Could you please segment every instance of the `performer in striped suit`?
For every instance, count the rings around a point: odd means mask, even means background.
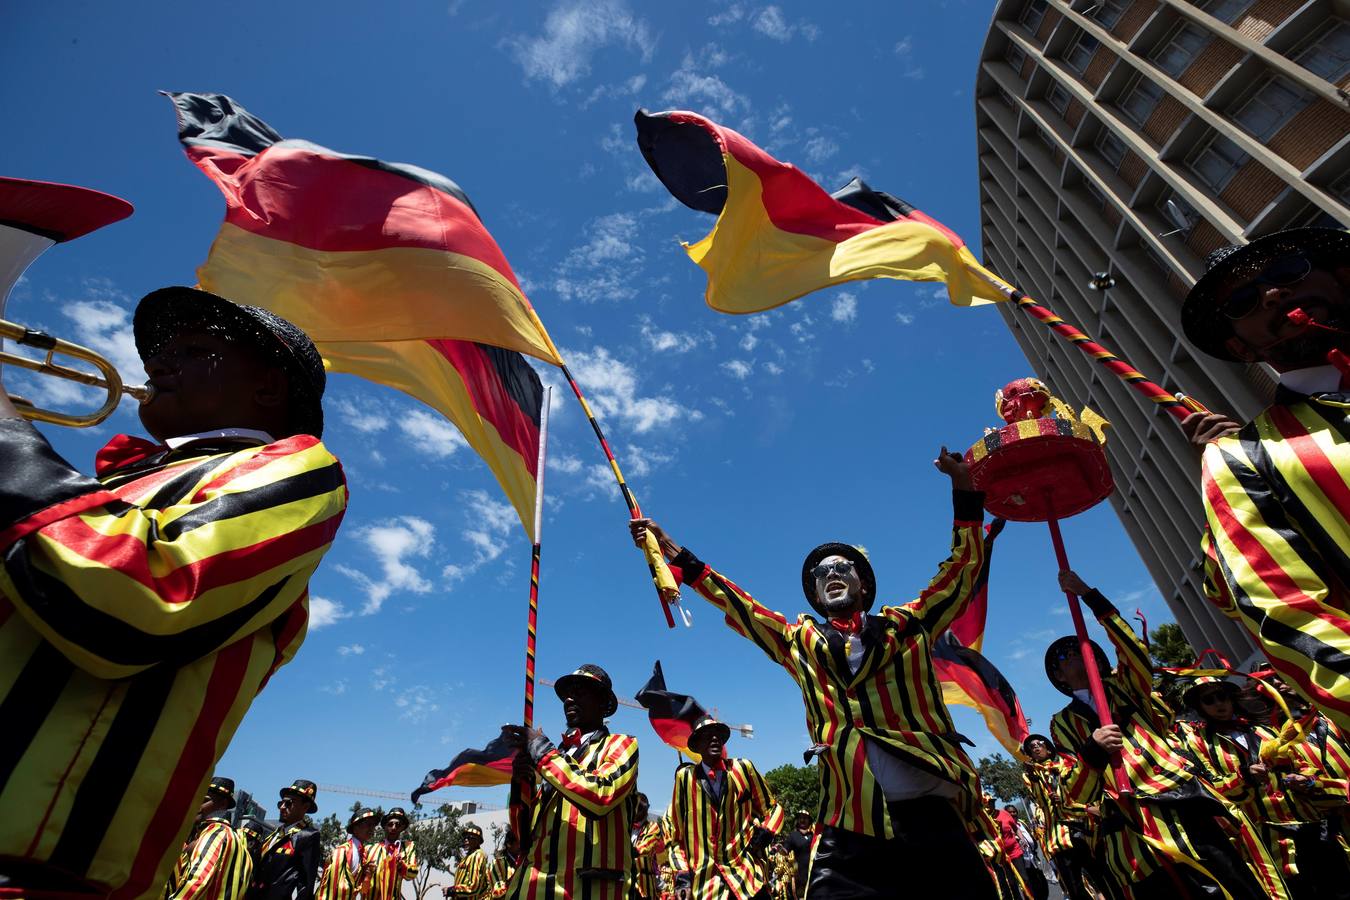
[[[190,838],[168,883],[164,895],[167,900],[243,900],[249,885],[253,866],[245,838],[231,826],[229,812],[235,805],[233,780],[214,776],[210,782]]]
[[[309,579],[336,534],[348,498],[340,465],[321,442],[324,369],[305,334],[270,313],[187,288],[166,288],[146,296],[137,307],[132,328],[156,395],[139,409],[142,422],[159,444],[118,435],[96,456],[97,479],[84,477],[61,459],[0,391],[0,687],[0,719],[5,725],[0,771],[0,873],[18,888],[108,893],[130,898],[160,896],[214,766],[254,698],[277,668],[292,658],[306,633]]]
[[[1069,801],[1083,806],[1100,804],[1104,814],[1098,830],[1096,853],[1118,892],[1134,900],[1208,897],[1219,887],[1236,900],[1289,897],[1286,885],[1250,820],[1236,807],[1226,802],[1208,781],[1209,773],[1188,753],[1173,733],[1174,713],[1153,689],[1151,660],[1145,645],[1106,597],[1086,585],[1073,571],[1060,574],[1060,587],[1081,596],[1115,645],[1119,665],[1111,671],[1104,652],[1092,642],[1115,724],[1102,727],[1090,693],[1077,637],[1067,636],[1052,642],[1045,656],[1047,678],[1072,701],[1052,717],[1051,732],[1057,745],[1075,748],[1082,764],[1074,767],[1064,788]],[[1108,767],[1117,753],[1133,794],[1119,797]],[[1233,838],[1217,822],[1227,818]]]
[[[1194,414],[1186,423],[1194,441],[1204,446],[1202,489],[1207,522],[1203,543],[1207,594],[1224,612],[1244,625],[1266,654],[1275,670],[1343,730],[1350,730],[1350,416],[1350,233],[1334,229],[1304,228],[1269,234],[1241,247],[1227,247],[1210,254],[1206,272],[1186,297],[1180,316],[1188,339],[1204,352],[1227,361],[1270,364],[1280,375],[1274,403],[1244,427],[1219,415]]]
[[[676,772],[672,799],[667,813],[671,827],[671,854],[677,873],[677,886],[688,887],[693,900],[749,900],[766,892],[769,880],[764,853],[773,837],[782,828],[784,812],[751,760],[724,756],[724,746],[731,733],[729,727],[708,715],[696,722],[688,740],[689,749],[701,757],[700,763],[682,765]]]
[[[420,867],[415,841],[403,838],[410,821],[408,815],[402,807],[393,807],[384,814],[380,822],[384,835],[375,848],[375,863],[371,894],[372,900],[397,900],[402,897],[403,882],[415,879]]]
[[[568,730],[558,748],[538,729],[508,726],[503,733],[521,749],[515,757],[515,772],[530,821],[529,840],[506,894],[510,900],[626,900],[632,874],[631,824],[634,810],[638,767],[638,744],[633,736],[609,733],[603,722],[618,706],[608,674],[599,666],[586,664],[555,682],[555,691],[562,702]]]
[[[809,729],[818,756],[821,796],[817,820],[823,823],[807,891],[811,898],[892,896],[898,870],[915,896],[958,896],[975,900],[997,896],[965,824],[978,821],[980,788],[973,765],[962,749],[933,670],[930,641],[966,608],[983,561],[983,495],[971,490],[970,475],[961,456],[943,449],[934,465],[952,479],[954,514],[951,555],[916,600],[869,614],[877,593],[871,562],[860,549],[843,543],[824,544],[809,553],[801,570],[805,597],[822,619],[804,615],[792,624],[678,544],[648,519],[633,520],[630,531],[640,547],[649,528],[684,580],[724,614],[728,625],[786,669],[801,690]]]
[[[316,900],[354,900],[368,897],[371,890],[375,860],[372,841],[378,817],[374,810],[366,808],[353,812],[345,829],[352,837],[334,848],[327,864],[323,869],[316,894]]]
[[[1088,900],[1092,895],[1084,881],[1085,875],[1095,884],[1101,880],[1091,853],[1089,832],[1093,827],[1085,807],[1070,803],[1064,795],[1063,784],[1078,762],[1073,755],[1056,748],[1049,737],[1033,733],[1023,741],[1022,748],[1030,762],[1024,764],[1023,780],[1033,804],[1041,813],[1044,832],[1043,843],[1045,851],[1055,869],[1062,890],[1068,900]]]
[[[481,828],[471,822],[461,829],[463,839],[462,848],[465,854],[457,866],[453,885],[444,889],[444,896],[464,900],[487,900],[493,892],[492,867],[486,854],[482,849],[484,838]]]
[[[520,856],[520,845],[519,838],[512,829],[508,828],[504,834],[502,847],[494,857],[492,865],[492,898],[500,898],[505,896],[506,888],[519,864]]]
[[[657,900],[659,893],[657,872],[661,859],[668,858],[667,845],[667,820],[663,818],[655,821],[648,821],[650,808],[649,800],[645,794],[637,792],[631,835],[634,860],[634,876],[629,899]]]

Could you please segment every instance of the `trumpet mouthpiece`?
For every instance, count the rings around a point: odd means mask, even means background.
[[[145,405],[153,399],[156,393],[154,386],[148,383],[143,385],[125,385],[123,390],[128,395],[138,400],[140,405]]]

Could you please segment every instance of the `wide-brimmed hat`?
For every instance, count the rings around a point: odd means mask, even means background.
[[[296,779],[291,786],[280,789],[279,795],[283,797],[290,795],[298,796],[307,801],[309,807],[308,812],[315,813],[318,809],[316,802],[317,788],[313,782],[302,779]]]
[[[149,360],[170,340],[188,327],[211,326],[231,337],[243,339],[286,371],[288,380],[288,426],[293,434],[323,435],[323,417],[321,399],[326,385],[326,375],[321,357],[310,338],[294,324],[262,308],[240,304],[196,288],[173,286],[152,291],[140,300],[134,313],[133,328],[135,343],[142,360]]]
[[[822,560],[831,556],[841,556],[853,563],[860,580],[864,599],[864,610],[870,609],[875,599],[876,591],[875,575],[866,554],[858,547],[845,543],[833,542],[819,545],[807,554],[802,566],[802,584],[804,593],[811,607],[823,616],[828,614],[819,604],[816,595],[815,578],[811,575],[812,570]]]
[[[461,827],[461,834],[464,836],[476,836],[481,839],[485,836],[480,826],[472,823],[468,823]]]
[[[1217,676],[1201,676],[1192,680],[1182,693],[1183,702],[1188,706],[1198,710],[1196,696],[1205,688],[1217,685],[1229,693],[1230,697],[1236,696],[1240,691],[1239,686],[1231,681]]]
[[[236,805],[235,800],[235,784],[231,778],[217,776],[212,776],[207,787],[207,794],[227,801],[226,808],[232,808]]]
[[[690,749],[700,753],[699,748],[715,734],[720,733],[724,745],[730,736],[730,727],[711,716],[705,714],[695,722],[688,738],[687,743]]]
[[[1037,740],[1044,742],[1053,752],[1055,745],[1053,741],[1047,736],[1033,733],[1028,735],[1021,743],[1020,748],[1024,754],[1029,754],[1029,746],[1032,741]]]
[[[560,678],[555,683],[555,692],[561,701],[564,697],[565,692],[580,681],[597,686],[603,689],[607,696],[608,703],[604,716],[609,717],[617,711],[618,701],[612,687],[612,682],[609,675],[599,666],[587,663],[580,666],[575,671]]]
[[[373,809],[367,808],[362,808],[353,813],[350,817],[346,827],[348,833],[352,832],[356,824],[368,820],[374,821],[377,817],[377,813]]]
[[[381,820],[381,825],[393,819],[398,819],[402,821],[406,827],[410,823],[410,819],[404,809],[400,807],[395,807],[385,812]]]
[[[1216,291],[1230,280],[1257,276],[1270,260],[1292,253],[1308,253],[1314,266],[1338,256],[1340,265],[1350,266],[1350,232],[1332,228],[1305,227],[1286,230],[1259,237],[1244,245],[1235,245],[1219,248],[1209,253],[1205,262],[1206,270],[1187,295],[1181,307],[1181,323],[1187,339],[1200,350],[1216,358],[1241,362],[1225,344],[1233,334],[1231,322],[1217,306]]]
[[[1057,690],[1071,697],[1074,691],[1065,683],[1059,680],[1054,674],[1060,662],[1069,649],[1079,650],[1078,636],[1068,635],[1055,640],[1047,648],[1044,659],[1045,674]],[[1110,661],[1102,649],[1095,641],[1089,640],[1095,656],[1099,672],[1104,678],[1111,670]]]

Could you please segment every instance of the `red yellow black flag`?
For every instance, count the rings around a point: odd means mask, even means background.
[[[517,751],[500,735],[481,749],[469,748],[456,755],[446,768],[429,770],[421,785],[411,793],[411,800],[415,805],[423,795],[453,785],[466,787],[502,785],[510,782],[514,757]]]
[[[708,713],[692,696],[667,691],[661,663],[657,661],[648,683],[635,695],[635,699],[647,710],[652,727],[665,743],[697,762],[700,757],[689,749],[688,740],[694,724]]]
[[[714,309],[729,313],[751,313],[773,308],[816,290],[849,281],[880,278],[944,282],[953,305],[973,305],[1006,300],[1013,288],[982,267],[958,235],[902,200],[874,190],[857,178],[831,195],[793,165],[776,160],[740,134],[692,112],[675,111],[652,114],[640,109],[635,118],[638,146],[653,171],[676,199],[693,209],[718,215],[712,231],[698,243],[684,245],[688,254],[707,274],[706,302]]]

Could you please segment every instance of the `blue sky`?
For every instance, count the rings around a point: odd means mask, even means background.
[[[9,11],[0,46],[11,75],[0,84],[1,172],[102,188],[136,204],[133,218],[45,254],[14,293],[7,316],[94,344],[137,373],[127,325],[136,297],[164,284],[191,283],[224,213],[218,190],[181,155],[165,90],[226,92],[286,136],[434,169],[467,190],[595,406],[640,503],[679,539],[770,605],[792,615],[807,608],[798,581],[803,554],[826,539],[867,546],[884,600],[912,600],[948,552],[947,481],[930,466],[939,444],[965,449],[993,422],[993,390],[1030,370],[994,309],[951,309],[931,285],[879,281],[823,292],[758,317],[717,315],[702,304],[703,276],[677,245],[703,237],[713,220],[674,204],[648,172],[632,140],[634,109],[691,108],[734,128],[834,189],[854,174],[912,202],[979,246],[972,84],[992,2],[842,4],[698,2],[661,4],[574,0],[506,4],[457,0],[392,4],[236,2],[225,8],[159,3],[22,4]],[[353,495],[343,530],[313,581],[315,625],[299,655],[258,697],[218,770],[264,795],[295,778],[405,792],[462,747],[483,744],[501,723],[520,719],[529,544],[493,479],[448,425],[395,392],[338,375],[329,381],[327,442],[344,463]],[[586,660],[602,663],[629,697],[662,659],[669,684],[757,732],[730,747],[765,768],[799,760],[808,742],[795,686],[690,593],[693,628],[667,631],[599,450],[574,400],[555,391],[544,531],[539,673],[554,678]],[[1001,539],[993,570],[987,653],[1013,682],[1036,729],[1063,703],[1040,671],[1044,645],[1070,628],[1044,526],[1012,524]],[[1104,505],[1064,525],[1074,567],[1130,611],[1140,605],[1154,625],[1171,618],[1113,513]],[[611,724],[642,740],[642,788],[663,808],[675,759],[636,711],[621,710]],[[60,451],[87,471],[96,448],[114,432],[139,430],[126,407],[93,432],[48,431]],[[997,748],[975,714],[957,709],[958,724],[985,753]],[[553,733],[562,719],[549,689],[540,688],[539,723]],[[432,798],[502,801],[504,790],[448,790]],[[351,798],[319,797],[325,811],[349,805]]]

